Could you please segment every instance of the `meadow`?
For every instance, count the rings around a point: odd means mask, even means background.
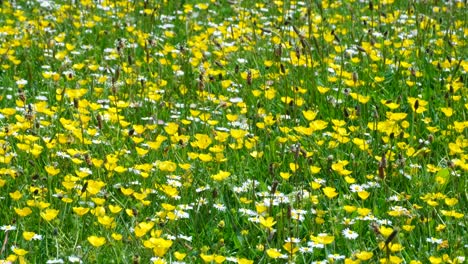
[[[349,263],[464,263],[468,249],[467,222],[468,120],[467,1],[373,1],[336,1],[147,0],[3,1],[0,6],[0,263]]]

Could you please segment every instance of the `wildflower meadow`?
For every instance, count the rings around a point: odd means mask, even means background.
[[[264,0],[4,0],[0,2],[0,263],[237,263],[241,264],[262,263],[466,263],[468,244],[467,228],[468,114],[468,8],[466,0],[386,0],[296,1]]]

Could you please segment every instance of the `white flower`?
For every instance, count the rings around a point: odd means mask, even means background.
[[[299,221],[303,221],[305,219],[304,214],[307,212],[303,210],[297,210],[293,209],[292,211],[291,209],[291,218]]]
[[[232,97],[234,98],[230,98],[229,101],[232,103],[238,103],[243,102],[243,99],[239,97]]]
[[[79,257],[75,256],[71,255],[73,256],[69,256],[68,259],[68,261],[72,263],[82,263],[82,261]]]
[[[62,263],[63,263],[65,262],[61,259],[51,259],[53,260],[49,260],[45,263],[49,264]]]
[[[427,237],[426,242],[428,242],[434,244],[440,244],[438,245],[442,244],[443,240],[441,239],[436,238],[432,237],[428,238]]]
[[[290,237],[285,240],[286,244],[287,242],[294,243],[299,243],[300,241],[300,239],[292,237]]]
[[[238,63],[243,64],[247,63],[247,60],[242,58],[238,58],[237,61]]]
[[[311,247],[300,247],[299,250],[301,253],[311,253],[313,252],[313,248]]]
[[[157,263],[155,262],[160,263],[167,263],[166,260],[158,257],[154,257],[149,260],[153,262],[151,263]]]
[[[324,244],[318,243],[319,242],[310,241],[307,243],[310,248],[324,248]]]
[[[181,210],[175,210],[174,212],[177,218],[178,219],[182,219],[180,218],[187,219],[191,216],[186,212]]]
[[[214,204],[213,207],[222,212],[224,212],[226,210],[226,206],[224,204],[216,203],[218,204]]]
[[[346,257],[343,255],[333,254],[329,254],[328,257],[329,259],[338,260],[343,259]]]
[[[344,218],[342,222],[344,225],[351,225],[355,223],[355,220],[354,219]]]
[[[356,232],[353,231],[348,228],[347,228],[343,230],[342,233],[345,237],[345,238],[354,240],[355,239],[359,236]]]
[[[39,234],[34,234],[32,238],[30,239],[35,240],[42,240],[43,238],[43,236]]]
[[[21,79],[19,80],[17,80],[16,83],[17,85],[22,86],[26,85],[28,82],[27,80]]]
[[[364,191],[364,188],[361,186],[357,184],[352,184],[351,186],[350,184],[350,188],[349,186],[351,192],[356,193],[354,192],[359,192]]]
[[[5,231],[6,232],[16,230],[16,226],[10,225],[3,225],[5,226],[1,226],[0,229],[1,230]]]
[[[192,236],[179,235],[178,238],[183,239],[190,242],[192,241]]]

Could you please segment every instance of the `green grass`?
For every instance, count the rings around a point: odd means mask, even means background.
[[[73,5],[67,1],[2,3],[0,11],[0,263],[223,263],[463,263],[468,242],[466,238],[467,174],[468,167],[467,34],[466,2],[458,1],[441,2],[395,1],[203,1],[82,1]]]

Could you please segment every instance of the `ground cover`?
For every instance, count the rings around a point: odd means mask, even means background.
[[[468,152],[467,50],[467,26],[466,1],[234,1],[2,1],[0,18],[0,263],[389,263],[464,263],[468,245],[466,224]]]

